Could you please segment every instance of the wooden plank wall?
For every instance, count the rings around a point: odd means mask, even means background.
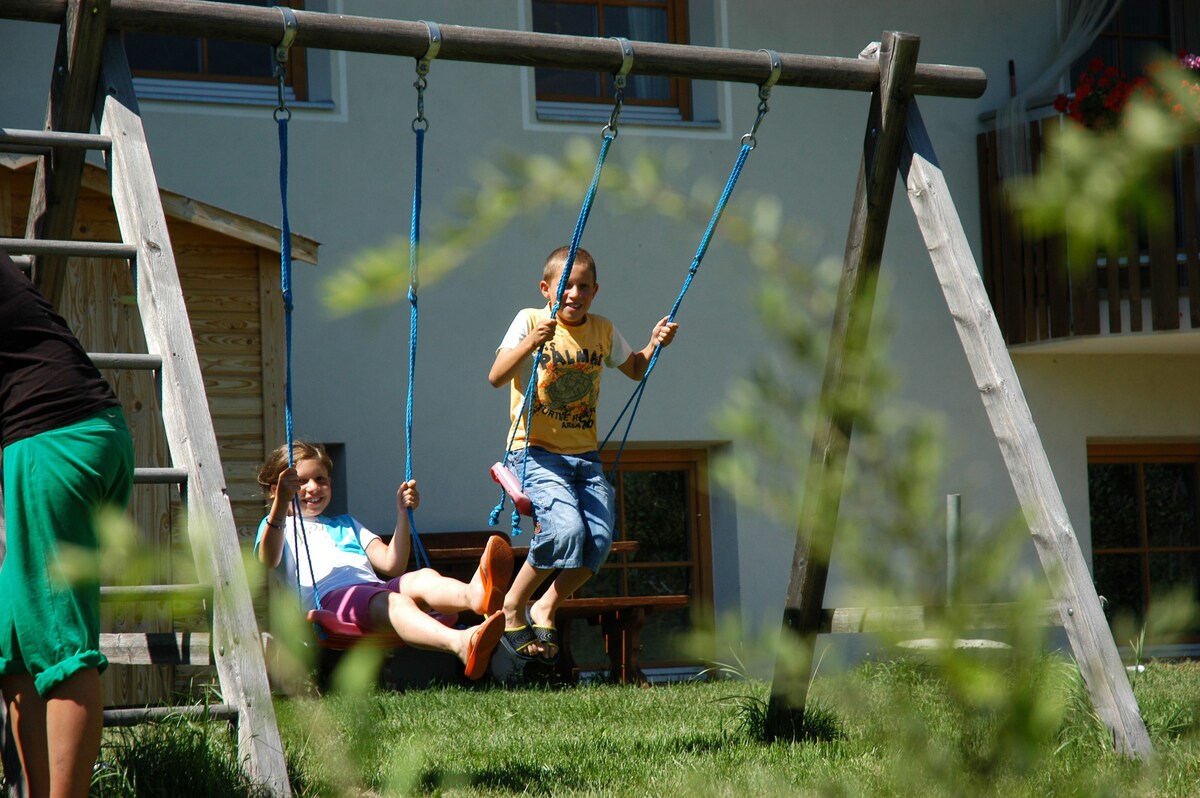
[[[283,370],[283,326],[277,253],[176,219],[169,219],[170,232],[194,334],[231,500],[240,535],[249,550],[264,505],[254,476],[267,448],[275,446],[282,436]],[[72,259],[62,306],[64,315],[89,352],[146,352],[129,265],[118,261]],[[105,584],[160,584],[196,581],[177,489],[164,485],[136,485],[130,507],[137,535],[136,561],[147,568],[124,568],[106,577]],[[192,667],[112,665],[104,676],[105,706],[137,706],[165,701],[175,693],[215,683],[215,671]],[[134,435],[137,466],[171,466],[163,432],[157,390],[149,372],[106,371],[123,404]],[[209,628],[205,607],[178,603],[105,606],[103,631],[200,631]],[[83,240],[120,241],[110,198],[87,188],[81,194],[74,238]],[[0,168],[0,235],[22,235],[32,175]]]
[[[1169,168],[1162,174],[1158,188],[1168,203],[1162,219],[1154,224],[1132,212],[1126,215],[1124,247],[1109,257],[1103,252],[1069,253],[1080,268],[1069,272],[1066,247],[1055,238],[1043,238],[1022,230],[1003,202],[995,131],[979,134],[977,141],[982,230],[983,278],[1007,344],[1011,345],[1100,332],[1118,333],[1200,328],[1200,218],[1196,209],[1200,174],[1194,142],[1181,147]],[[1045,142],[1057,129],[1057,117],[1031,121],[1029,128],[1031,159],[1038,165],[1046,151]]]

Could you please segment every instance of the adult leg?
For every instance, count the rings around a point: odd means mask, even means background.
[[[46,730],[48,745],[52,798],[88,795],[94,765],[100,750],[103,719],[103,708],[100,677],[97,668],[80,670],[53,689],[46,698]]]
[[[27,674],[14,674],[0,678],[0,687],[7,705],[8,716],[29,795],[34,798],[49,795],[50,777],[46,725],[46,702],[36,691],[33,678]]]

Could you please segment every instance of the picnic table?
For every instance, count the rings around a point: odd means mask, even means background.
[[[601,628],[610,665],[610,680],[622,684],[646,684],[647,680],[640,666],[641,633],[647,616],[653,612],[687,607],[692,597],[685,595],[643,595],[639,596],[607,596],[573,597],[566,599],[560,607],[557,620],[560,643],[560,658],[553,668],[556,678],[565,682],[577,682],[576,663],[572,653],[570,620],[582,619]],[[423,542],[431,563],[441,573],[469,579],[482,554],[487,537],[494,533],[444,533],[426,536]],[[638,542],[625,540],[613,542],[612,554],[635,553],[638,549]],[[519,568],[529,552],[527,547],[514,547],[514,568]]]

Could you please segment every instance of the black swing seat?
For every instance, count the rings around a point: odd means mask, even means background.
[[[514,474],[501,462],[497,462],[490,469],[491,478],[499,484],[512,501],[518,513],[524,516],[533,518],[533,508],[531,500],[522,490],[520,482]]]

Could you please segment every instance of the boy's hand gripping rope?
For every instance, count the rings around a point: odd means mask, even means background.
[[[771,72],[766,81],[759,86],[757,116],[750,131],[742,137],[739,153],[693,259],[680,292],[673,304],[667,319],[668,323],[673,322],[683,299],[691,284],[705,255],[713,235],[743,168],[749,154],[757,145],[757,132],[769,108],[768,103],[771,90],[781,74],[781,60],[777,51],[764,49],[759,51],[768,55],[771,65]],[[614,477],[648,379],[660,355],[663,345],[657,343],[647,364],[646,371],[600,445],[600,449],[604,448],[627,411],[632,407],[623,436],[610,472],[610,480]]]
[[[608,150],[618,134],[619,117],[623,106],[623,97],[628,75],[633,65],[634,52],[630,41],[620,37],[613,37],[621,47],[622,65],[614,75],[614,105],[608,122],[601,131],[602,142],[594,172],[575,227],[550,314],[551,320],[555,319],[563,298],[577,254],[583,232],[590,214]],[[505,476],[503,472],[507,470],[504,460],[493,466],[491,471],[493,479],[501,484],[500,500],[490,515],[489,525],[496,525],[507,495],[512,494],[515,508],[512,514],[512,536],[520,535],[521,508],[528,507],[532,516],[532,506],[524,492],[527,466],[533,399],[536,392],[538,371],[545,346],[543,343],[535,354],[531,376],[526,389],[522,413],[514,423],[508,444],[505,450],[505,459],[511,450],[521,418],[525,419],[525,440],[521,477],[518,484],[514,476]],[[512,487],[517,484],[517,491],[513,494]]]

